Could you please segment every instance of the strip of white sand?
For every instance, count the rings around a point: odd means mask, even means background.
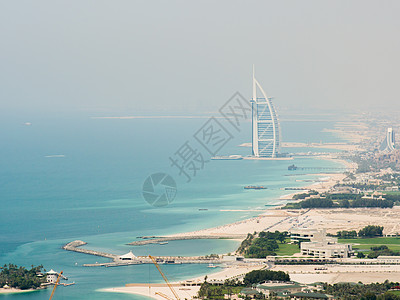
[[[32,289],[28,289],[24,290],[13,288],[0,288],[0,294],[9,294],[20,293],[24,293],[36,291],[37,290]]]

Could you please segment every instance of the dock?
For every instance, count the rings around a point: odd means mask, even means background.
[[[124,256],[93,250],[82,248],[80,247],[88,244],[80,240],[76,240],[67,244],[62,247],[64,250],[97,256],[108,258],[112,260],[112,261],[104,263],[86,264],[82,266],[89,267],[110,267],[125,266],[143,264],[153,264],[152,260],[146,256],[134,256],[132,253],[132,257],[128,259],[124,258]],[[195,256],[191,257],[175,256],[155,256],[157,263],[162,264],[218,264],[222,262],[222,256],[215,255],[213,256]]]

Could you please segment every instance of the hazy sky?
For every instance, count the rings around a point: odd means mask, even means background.
[[[274,96],[278,108],[306,109],[315,105],[319,108],[345,108],[386,106],[400,110],[399,88],[400,52],[400,1],[320,1],[151,1],[54,1],[4,1],[0,2],[0,97],[1,111],[86,111],[91,115],[124,115],[180,112],[185,113],[216,111],[236,90],[249,98],[251,94],[251,67],[255,63],[257,78],[269,95]]]

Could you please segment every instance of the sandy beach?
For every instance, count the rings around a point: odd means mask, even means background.
[[[304,210],[281,210],[282,205],[272,208],[260,211],[260,214],[256,217],[224,225],[191,232],[181,233],[170,236],[192,236],[234,234],[244,234],[263,231],[264,230],[274,230],[287,231],[293,226],[290,221],[294,218],[300,218],[304,214]],[[338,183],[347,176],[342,173],[320,173],[308,175],[317,175],[321,180],[304,187],[305,190],[296,191],[296,192],[281,196],[279,200],[291,200],[294,194],[303,193],[307,190],[315,190],[321,193],[326,192],[333,186]],[[347,168],[354,168],[356,164],[343,160],[336,159]],[[310,212],[306,215],[312,215],[314,212]]]
[[[290,266],[286,265],[280,265],[272,268],[272,270],[278,270],[288,272],[290,275],[291,279],[297,282],[308,284],[318,282],[326,282],[332,284],[340,282],[356,282],[360,281],[364,283],[381,282],[387,280],[395,282],[399,281],[400,271],[400,265],[326,265],[327,270],[321,271],[315,270],[315,265],[303,265],[299,266],[293,265]]]
[[[38,290],[32,289],[28,289],[24,290],[13,288],[0,288],[0,294],[10,294],[21,293],[25,293],[37,291]]]
[[[169,287],[164,284],[156,284],[152,285],[144,284],[135,284],[130,286],[111,288],[102,289],[101,291],[108,292],[115,292],[122,293],[135,294],[149,297],[160,300],[165,300],[165,298],[155,293],[160,292],[174,299],[174,296]],[[226,268],[221,269],[221,271],[207,275],[207,281],[211,283],[216,280],[218,281],[223,280],[234,277],[243,275],[253,270],[257,270],[265,266],[259,265],[257,266],[237,266]],[[184,285],[186,286],[181,285],[180,286],[181,282],[173,282],[173,287],[176,292],[181,299],[191,299],[196,296],[200,288],[199,285],[190,286]],[[204,282],[204,276],[194,278],[185,280],[186,281],[200,284],[200,283]]]
[[[384,233],[387,234],[400,231],[400,206],[391,209],[369,208],[343,209],[284,210],[280,209],[273,209],[267,210],[255,218],[207,229],[174,235],[196,236],[195,235],[243,234],[256,231],[271,230],[288,231],[296,224],[301,227],[324,229],[329,233],[335,233],[340,230],[358,230],[367,225],[374,225],[379,224],[385,227]],[[327,265],[327,271],[315,270],[316,265],[275,265],[272,270],[288,272],[293,281],[306,284],[317,282],[326,282],[330,283],[363,281],[363,283],[382,282],[386,280],[397,282],[400,277],[400,265]],[[151,288],[147,285],[123,287],[112,288],[101,290],[108,292],[128,293],[141,295],[161,300],[165,298],[154,293],[160,292],[170,297],[175,298],[167,286],[159,286]],[[208,281],[223,280],[237,276],[243,275],[253,270],[265,267],[265,265],[248,265],[227,267],[216,273],[208,274]],[[182,299],[190,299],[197,294],[200,286],[178,286],[174,289]],[[188,280],[195,282],[204,282],[204,276]],[[174,284],[180,285],[180,281]]]
[[[106,292],[122,293],[129,294],[133,294],[147,297],[159,300],[165,300],[165,298],[160,295],[155,293],[161,293],[171,298],[172,299],[176,299],[170,289],[166,286],[161,286],[151,287],[143,285],[144,286],[124,287],[108,288],[99,290],[99,291]],[[196,296],[201,286],[191,286],[185,287],[176,287],[174,288],[180,299],[191,299]]]
[[[295,227],[326,229],[328,233],[336,234],[338,230],[358,230],[367,225],[379,224],[385,227],[384,234],[391,234],[400,231],[400,207],[395,207],[391,209],[369,208],[339,209],[287,210],[276,207],[270,209],[260,210],[260,214],[256,217],[220,226],[189,232],[175,234],[169,236],[174,237],[184,236],[188,237],[202,236],[242,234],[264,231],[289,231]],[[281,270],[289,273],[292,280],[302,283],[325,282],[331,283],[344,282],[356,282],[361,281],[365,283],[389,280],[398,281],[400,274],[400,265],[376,265],[372,266],[348,265],[328,266],[327,270],[321,271],[315,270],[315,266],[275,265],[272,270]],[[174,299],[174,296],[167,286],[159,286],[150,287],[144,284],[140,285],[110,288],[101,291],[136,294],[161,300],[165,298],[155,293],[160,292]],[[321,193],[326,192],[346,177],[343,173],[320,173],[311,175],[318,175],[321,180],[303,188],[316,190]],[[235,266],[227,267],[216,273],[208,274],[208,281],[223,280],[244,274],[252,270],[266,267],[264,265]],[[189,299],[196,295],[200,286],[179,286],[180,282],[176,282],[176,291],[180,297]],[[350,169],[357,168],[356,164],[343,160],[335,159]],[[304,189],[281,197],[279,200],[285,200],[292,199],[293,194],[304,193]],[[189,280],[193,282],[204,282],[204,276]],[[333,159],[330,155],[319,158],[322,159]]]
[[[253,233],[255,231],[259,232],[263,230],[281,230],[281,228],[290,228],[289,220],[297,217],[304,213],[299,211],[295,213],[278,208],[259,210],[260,214],[256,217],[224,225],[191,232],[179,233],[174,235],[170,235],[171,237],[188,236],[218,235],[241,234]],[[100,291],[134,294],[145,296],[160,300],[166,299],[155,292],[158,292],[173,298],[175,297],[167,286],[155,286],[151,287],[143,284],[141,285],[119,287],[103,289]],[[237,276],[243,275],[253,270],[265,267],[266,265],[244,266],[234,266],[222,269],[218,272],[207,275],[209,283],[215,280],[223,280]],[[330,187],[345,176],[339,173],[322,173],[318,174],[320,178],[324,178],[324,182],[317,182],[312,184],[305,188],[320,190]],[[200,286],[182,286],[174,288],[181,299],[190,299],[197,295]],[[204,282],[204,276],[191,279],[187,279],[193,282]],[[294,193],[280,197],[280,200],[285,200]],[[180,284],[178,282],[173,284]]]
[[[394,234],[400,231],[400,225],[398,221],[400,218],[400,206],[395,206],[392,208],[383,209],[379,208],[358,208],[346,209],[342,208],[332,209],[293,210],[273,209],[268,210],[256,217],[249,219],[221,226],[190,232],[177,234],[172,236],[188,236],[244,234],[268,230],[288,231],[295,226],[307,228],[313,228],[326,229],[327,233],[336,234],[337,231],[346,230],[355,230],[357,231],[366,226],[379,224],[384,227],[384,234]]]

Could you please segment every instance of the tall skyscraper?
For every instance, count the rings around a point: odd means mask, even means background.
[[[395,150],[395,134],[393,128],[387,128],[387,131],[386,136],[384,140],[381,145],[380,150],[386,152],[393,152],[391,151]]]
[[[254,65],[253,67],[253,96],[251,101],[252,107],[252,153],[254,157],[276,158],[280,152],[281,141],[280,126],[278,118],[274,107],[270,97],[269,99],[265,92],[255,77],[254,70]],[[261,97],[257,97],[257,93],[258,89],[261,93]]]

